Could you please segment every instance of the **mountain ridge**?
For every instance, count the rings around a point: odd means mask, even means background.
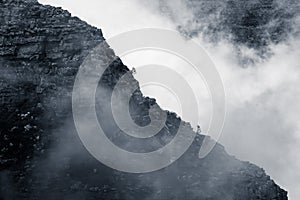
[[[198,151],[204,136],[198,135],[190,148],[183,156],[170,166],[156,172],[144,174],[128,174],[111,169],[101,164],[90,155],[81,143],[76,133],[71,110],[71,96],[74,79],[80,65],[92,49],[105,40],[100,29],[91,26],[64,10],[50,6],[41,5],[36,1],[7,0],[1,1],[0,56],[1,69],[0,90],[1,103],[0,108],[2,114],[0,118],[1,127],[0,162],[0,197],[4,199],[55,199],[63,197],[67,199],[95,199],[99,198],[112,199],[250,199],[275,199],[282,200],[287,199],[287,193],[274,183],[265,173],[263,169],[247,162],[242,162],[227,154],[219,143],[208,156],[202,160],[198,159]],[[102,101],[107,103],[112,89],[121,76],[130,70],[117,58],[105,72],[99,84],[109,89],[107,94],[98,96]],[[157,102],[153,99],[145,97],[139,90],[134,94],[131,104],[134,113],[138,113],[132,117],[137,124],[149,124],[149,107]],[[159,137],[151,139],[148,145],[154,147],[164,144],[173,137],[177,127],[181,120],[173,113],[168,112],[167,125],[169,130],[163,129]],[[129,143],[120,137],[120,133],[111,131],[116,128],[114,122],[109,122],[109,138],[124,147],[133,145],[132,150],[144,150],[145,145],[135,141]],[[108,117],[100,113],[98,117],[103,120]],[[136,80],[132,77],[129,84],[137,84]],[[186,123],[186,131],[192,131],[191,127]],[[107,51],[113,56],[113,51],[108,47]],[[103,59],[107,55],[100,55]]]

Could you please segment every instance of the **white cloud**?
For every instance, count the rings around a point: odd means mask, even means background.
[[[300,52],[299,48],[300,43],[299,38],[290,38],[289,42],[271,46],[274,55],[265,61],[261,61],[250,67],[246,68],[240,67],[237,61],[235,49],[230,43],[223,41],[214,46],[205,42],[201,38],[197,38],[198,42],[205,46],[216,64],[224,82],[227,94],[228,116],[221,141],[229,152],[241,159],[253,162],[264,168],[277,183],[287,189],[291,200],[297,200],[300,196],[300,161],[298,153],[300,149],[300,127],[299,123],[300,117],[300,69],[299,62]],[[118,0],[89,0],[85,1],[79,0],[40,0],[41,3],[60,6],[89,23],[102,29],[104,37],[108,38],[119,33],[137,28],[152,27],[173,28],[177,27],[168,18],[161,16],[154,12],[153,7],[140,4],[137,0],[122,1]],[[164,95],[158,90],[149,90],[156,92],[152,96],[156,97],[158,101],[165,102]],[[125,62],[128,66],[138,64],[133,58],[127,58]],[[244,48],[242,52],[252,57],[255,56],[251,50]],[[194,82],[195,88],[199,87],[199,82]],[[209,115],[207,109],[201,116]],[[188,18],[189,14],[181,11]],[[174,110],[178,109],[174,103]],[[204,98],[203,103],[208,100]]]

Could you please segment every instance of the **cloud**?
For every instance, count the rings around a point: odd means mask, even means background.
[[[300,161],[298,153],[300,149],[300,127],[299,122],[300,104],[300,69],[299,62],[300,52],[299,48],[300,42],[299,33],[291,31],[290,24],[286,22],[289,18],[296,31],[299,26],[299,17],[292,18],[293,14],[297,8],[296,1],[271,1],[278,6],[267,11],[271,14],[263,24],[264,30],[259,29],[253,40],[254,47],[247,38],[251,33],[241,34],[243,29],[236,26],[249,21],[236,16],[236,12],[247,18],[247,9],[235,11],[236,6],[228,7],[228,3],[236,3],[240,1],[221,1],[217,4],[203,5],[203,18],[199,17],[195,20],[194,14],[201,15],[198,8],[191,9],[187,5],[178,0],[174,1],[141,1],[133,0],[129,1],[107,0],[102,1],[96,0],[83,1],[79,0],[74,1],[64,0],[43,0],[39,2],[59,5],[68,10],[74,15],[78,16],[89,23],[102,29],[106,38],[128,30],[147,27],[178,28],[182,27],[181,32],[185,31],[205,47],[215,63],[224,82],[227,95],[227,109],[228,115],[221,141],[228,151],[241,159],[253,162],[264,168],[275,181],[288,190],[290,200],[297,200],[300,196]],[[155,98],[164,102],[162,93],[156,92],[162,90],[149,90]],[[125,63],[130,67],[138,63],[135,59],[127,59]],[[253,8],[259,4],[248,1],[244,8]],[[177,109],[175,103],[168,105],[168,109]],[[204,109],[202,116],[209,116],[209,110]],[[219,13],[220,8],[227,8],[226,13]],[[269,50],[267,54],[261,52],[262,47]],[[217,29],[218,24],[226,22],[222,27]],[[194,81],[194,87],[198,88],[199,82]],[[259,13],[254,13],[255,19],[259,18]],[[160,58],[154,56],[148,61]],[[207,98],[203,98],[203,103],[208,102]],[[212,9],[211,15],[205,15]],[[269,45],[263,44],[266,39]],[[175,64],[174,68],[181,68]],[[208,122],[204,121],[204,127]],[[229,25],[233,23],[236,27]]]

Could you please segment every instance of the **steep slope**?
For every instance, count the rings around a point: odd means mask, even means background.
[[[1,99],[0,134],[0,199],[164,199],[263,199],[282,200],[287,199],[287,193],[274,183],[265,173],[263,169],[247,162],[242,162],[227,154],[220,144],[216,145],[212,152],[204,159],[200,160],[197,154],[204,136],[197,136],[189,150],[178,160],[168,167],[155,172],[144,174],[132,174],[120,172],[106,167],[92,157],[85,149],[77,136],[72,117],[71,104],[72,89],[76,73],[83,60],[96,45],[104,41],[101,31],[70,15],[67,11],[49,6],[41,5],[33,0],[2,0],[0,10],[0,61],[1,65],[0,94]],[[129,71],[123,63],[117,58],[109,67],[102,78],[99,85],[106,88],[107,94],[98,94],[97,98],[103,103],[98,106],[99,110],[106,111],[98,113],[100,121],[105,119],[108,137],[123,148],[129,148],[133,151],[147,151],[165,144],[173,138],[180,121],[176,114],[167,112],[166,126],[159,135],[141,144],[139,140],[132,140],[128,142],[114,122],[110,113],[106,110],[112,90],[122,75]],[[155,104],[155,100],[144,97],[138,89],[132,97],[131,104],[132,117],[137,124],[144,125],[149,123],[149,107]],[[103,60],[107,56],[114,56],[113,51],[108,47],[102,51],[110,54],[100,55]],[[193,133],[191,127],[186,123],[184,131]],[[138,84],[132,76],[127,84]]]

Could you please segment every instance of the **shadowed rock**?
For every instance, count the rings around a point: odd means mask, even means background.
[[[81,143],[77,135],[72,117],[71,104],[72,89],[75,77],[79,67],[90,51],[100,43],[104,41],[101,31],[72,16],[66,11],[59,8],[41,5],[35,1],[1,0],[0,5],[0,71],[0,107],[1,111],[0,122],[0,199],[127,199],[220,199],[224,200],[241,199],[253,199],[282,200],[287,199],[287,193],[278,186],[265,174],[264,170],[250,163],[240,161],[227,154],[221,145],[217,144],[211,153],[204,159],[198,159],[198,153],[204,136],[198,135],[189,150],[178,160],[170,166],[155,172],[144,174],[132,174],[120,172],[107,167],[100,163],[89,154]],[[172,139],[181,120],[173,113],[167,112],[168,116],[165,127],[156,138],[149,140],[147,144],[140,145],[140,141],[127,141],[114,122],[108,107],[112,90],[119,79],[129,69],[117,58],[109,67],[102,78],[99,85],[106,88],[107,94],[98,94],[97,99],[102,102],[97,107],[100,123],[105,120],[107,134],[112,141],[127,149],[129,143],[131,151],[143,151],[163,145]],[[130,104],[132,117],[137,124],[144,125],[149,123],[149,107],[155,104],[155,100],[144,96],[138,89],[133,96]],[[113,51],[107,46],[101,58],[114,55]],[[188,133],[193,131],[187,122],[184,129]],[[128,84],[137,84],[133,77]]]

